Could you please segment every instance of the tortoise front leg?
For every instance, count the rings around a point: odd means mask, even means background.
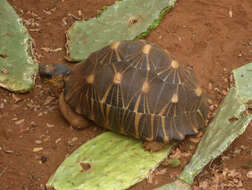
[[[70,106],[66,103],[64,97],[64,93],[61,93],[59,100],[59,107],[61,112],[64,117],[70,124],[73,128],[77,129],[81,129],[86,128],[90,126],[91,126],[91,122],[83,117],[83,116],[78,114],[72,110]]]

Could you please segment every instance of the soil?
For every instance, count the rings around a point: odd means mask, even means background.
[[[151,32],[146,39],[156,43],[173,54],[177,60],[194,68],[196,74],[202,86],[209,96],[210,121],[214,116],[214,111],[228,91],[231,83],[230,76],[231,70],[252,61],[252,0],[211,0],[180,0],[174,9],[165,16],[158,28]],[[0,190],[42,190],[49,177],[67,156],[80,145],[105,131],[94,126],[81,131],[73,130],[62,117],[57,106],[59,91],[50,83],[37,77],[36,87],[27,94],[15,94],[0,88]],[[34,40],[36,56],[39,64],[67,63],[64,58],[65,54],[65,33],[74,21],[81,19],[88,19],[99,14],[104,6],[111,5],[114,0],[24,0],[8,0],[22,18],[25,24]],[[244,134],[237,139],[223,154],[206,167],[202,173],[197,177],[194,183],[194,189],[244,189],[252,189],[251,168],[244,168],[252,159],[252,128],[251,124]],[[172,156],[181,160],[181,165],[176,168],[170,168],[163,164],[145,180],[130,188],[132,190],[149,190],[174,180],[176,176],[190,159],[200,138],[199,134],[195,137],[189,137],[174,148]]]

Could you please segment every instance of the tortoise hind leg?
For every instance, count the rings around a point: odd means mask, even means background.
[[[73,128],[77,129],[81,129],[86,128],[92,125],[90,121],[86,119],[82,116],[74,112],[70,107],[65,101],[64,97],[64,93],[61,93],[59,100],[59,107],[62,114],[66,120],[70,123]]]

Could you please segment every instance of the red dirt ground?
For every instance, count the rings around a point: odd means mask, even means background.
[[[214,111],[229,89],[230,85],[229,75],[233,69],[252,61],[252,0],[211,0],[180,0],[172,11],[166,15],[157,29],[151,32],[147,39],[158,44],[169,51],[180,61],[193,67],[203,87],[211,97],[210,110]],[[57,105],[58,91],[52,86],[38,78],[36,87],[27,94],[14,94],[0,88],[0,190],[43,190],[46,182],[66,156],[83,143],[104,131],[94,126],[82,131],[77,131],[70,128],[59,112]],[[25,0],[8,0],[22,18],[30,33],[34,39],[36,55],[39,63],[65,63],[64,56],[65,32],[76,19],[86,19],[96,16],[105,5],[111,5],[114,0]],[[196,179],[194,185],[194,190],[203,189],[233,189],[248,190],[252,189],[252,179],[246,176],[251,169],[246,169],[242,167],[252,161],[252,130],[250,125],[244,134],[235,141],[224,154],[208,165]],[[173,156],[181,159],[182,163],[179,168],[171,168],[161,165],[148,179],[130,188],[131,190],[152,189],[173,180],[178,173],[189,160],[194,150],[199,138],[187,138],[174,151]],[[56,50],[55,52],[47,52],[48,48]],[[37,148],[43,148],[40,152]]]

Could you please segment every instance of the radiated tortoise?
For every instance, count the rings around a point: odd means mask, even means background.
[[[169,55],[169,53],[153,43],[141,40],[139,41],[127,41],[115,42],[108,46],[91,54],[86,60],[76,65],[72,71],[64,78],[65,84],[64,91],[60,96],[59,105],[61,112],[68,122],[75,128],[84,128],[90,125],[90,121],[103,128],[139,139],[150,141],[156,141],[167,142],[171,139],[183,140],[186,135],[195,134],[204,125],[207,114],[207,108],[204,94],[197,81],[192,69],[181,64]]]

